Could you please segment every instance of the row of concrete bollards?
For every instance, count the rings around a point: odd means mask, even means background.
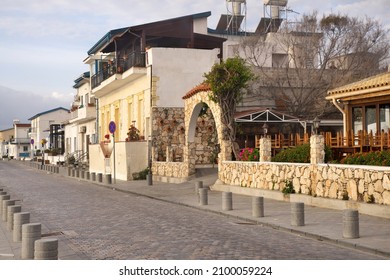
[[[79,168],[68,167],[67,172],[68,177],[72,177],[86,180],[90,180],[96,182],[108,184],[112,184],[112,175],[110,174],[106,174],[91,172],[83,170],[77,169]],[[53,173],[59,173],[59,166],[51,165],[43,165],[40,163],[34,162],[30,162],[30,166],[37,169],[47,171]]]
[[[38,168],[37,169],[53,173],[59,173],[59,166],[47,164],[43,164],[38,162],[29,162],[29,165],[34,168]]]
[[[357,210],[345,209],[347,210],[343,210],[343,237],[352,239],[359,238],[359,214]],[[298,202],[291,202],[291,226],[305,226],[305,218],[304,203]],[[195,192],[198,197],[198,201],[199,205],[203,206],[208,205],[208,192],[209,188],[203,186],[203,181],[196,181],[195,184]],[[256,196],[252,198],[252,216],[257,218],[264,217],[264,198],[262,197]],[[222,211],[229,211],[233,210],[233,196],[232,192],[222,192]]]
[[[99,173],[91,172],[83,170],[79,170],[74,168],[68,167],[68,176],[78,178],[95,182],[103,183],[108,184],[112,184],[112,175],[110,174],[105,174]]]
[[[11,200],[11,196],[1,186],[0,191],[0,215],[2,219],[7,225],[7,229],[12,232],[13,242],[21,242],[21,258],[24,259],[49,260],[54,260],[58,259],[58,239],[48,239],[50,238],[41,239],[42,236],[40,223],[30,223],[30,212],[22,212],[22,208],[20,205],[16,205],[17,200]]]

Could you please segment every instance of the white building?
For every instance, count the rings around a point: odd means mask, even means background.
[[[30,130],[31,125],[29,124],[22,124],[15,120],[14,125],[14,136],[8,143],[5,148],[5,151],[9,158],[14,159],[23,159],[30,158],[31,156],[31,148],[30,141],[31,141],[28,135]]]
[[[85,72],[73,82],[75,83],[73,87],[77,90],[73,103],[71,105],[69,120],[65,126],[65,153],[68,157],[73,155],[77,161],[88,162],[89,156],[89,145],[96,142],[96,103],[94,95],[91,92],[89,72]]]
[[[162,135],[152,135],[153,125],[163,110],[167,112],[166,116],[174,115],[173,111],[177,108],[184,110],[182,96],[192,88],[204,80],[203,74],[210,71],[211,67],[221,60],[224,38],[207,35],[207,19],[212,13],[208,12],[123,28],[110,31],[97,42],[88,52],[88,57],[84,62],[90,66],[92,94],[98,99],[98,134],[99,143],[106,140],[115,141],[116,145],[116,178],[127,180],[132,179],[132,173],[145,169],[148,165],[148,138],[158,138]],[[107,163],[104,159],[104,152],[100,145],[91,145],[90,150],[90,172],[107,173]],[[137,141],[129,141],[129,130],[134,125],[138,131]],[[116,129],[113,136],[109,129],[109,123],[115,123]],[[114,166],[112,158],[110,166]]]
[[[67,109],[60,107],[39,113],[28,119],[31,121],[31,130],[28,136],[31,140],[31,148],[35,154],[38,150],[40,151],[48,149],[56,149],[58,153],[62,154],[64,150],[62,126],[63,123],[69,120],[70,113]]]
[[[8,128],[10,129],[1,130],[0,133],[0,159],[3,158],[8,157],[8,146],[9,142],[14,138],[15,131],[14,133],[14,128]]]

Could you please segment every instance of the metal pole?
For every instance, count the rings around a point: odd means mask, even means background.
[[[116,162],[115,147],[115,137],[114,133],[112,134],[113,138],[113,142],[114,140],[113,145],[114,161],[114,173],[113,171],[114,175],[114,185],[116,182]]]
[[[148,139],[148,167],[147,182],[149,186],[152,185],[153,185],[153,181],[151,169],[152,167],[151,150],[151,136],[149,136]]]

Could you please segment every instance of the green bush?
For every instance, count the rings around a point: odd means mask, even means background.
[[[282,151],[275,155],[272,159],[273,162],[279,162],[300,163],[310,163],[310,144],[304,144],[292,148],[288,148]],[[325,146],[325,162],[329,162],[332,161],[332,153],[331,149],[327,146]]]
[[[343,164],[358,165],[362,165],[383,166],[390,166],[390,152],[388,151],[375,151],[377,152],[360,153],[356,153],[348,156],[341,160],[342,165]]]
[[[294,190],[293,183],[291,181],[287,180],[285,182],[286,187],[285,185],[285,188],[283,188],[282,193],[285,194],[291,194],[295,193],[295,188]]]
[[[149,168],[147,168],[139,172],[136,172],[132,174],[133,178],[133,180],[146,180],[147,175],[149,172]]]

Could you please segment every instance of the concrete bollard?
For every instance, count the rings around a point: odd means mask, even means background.
[[[80,178],[83,179],[85,178],[85,171],[83,170],[81,170],[80,174]]]
[[[12,206],[15,205],[16,201],[17,200],[3,200],[2,205],[2,220],[5,222],[7,222],[8,214],[8,206]]]
[[[19,205],[15,205],[13,206],[8,206],[7,215],[7,228],[10,232],[11,231],[13,230],[14,220],[14,214],[17,213],[21,212],[21,206]]]
[[[96,181],[96,174],[97,173],[93,172],[91,174],[91,179],[92,181]]]
[[[103,174],[101,173],[97,173],[97,181],[100,183],[102,183],[103,179],[103,175],[102,177]]]
[[[91,172],[87,171],[85,173],[85,178],[86,180],[90,180],[90,173]]]
[[[79,169],[76,169],[75,172],[75,177],[78,178],[80,177],[80,173]]]
[[[228,211],[233,210],[233,205],[232,192],[222,192],[222,210],[224,211]]]
[[[262,197],[252,197],[252,216],[255,217],[264,217],[264,198]]]
[[[112,184],[112,178],[111,174],[105,174],[105,178],[104,182],[107,184]]]
[[[199,204],[202,205],[208,205],[208,189],[206,188],[202,188],[200,189],[199,190]]]
[[[21,258],[23,259],[34,259],[34,249],[35,241],[41,239],[41,224],[39,223],[31,223],[27,224],[22,225],[22,237]]]
[[[28,212],[22,212],[18,213],[15,213],[14,216],[13,235],[13,241],[16,242],[20,242],[22,239],[22,225],[30,223],[30,213]]]
[[[150,173],[149,172],[146,176],[147,184],[148,186],[152,186],[153,184],[153,175]]]
[[[2,202],[6,200],[9,200],[10,199],[10,195],[4,194],[6,195],[0,195],[0,217],[2,217]]]
[[[300,203],[298,202],[296,203],[291,203],[291,225],[294,226],[304,226],[305,222],[304,221],[304,203]]]
[[[203,188],[203,181],[199,181],[195,182],[195,193],[198,194],[199,194],[199,189]]]
[[[345,238],[352,239],[359,238],[359,214],[357,210],[346,209],[348,210],[343,210],[343,237]]]
[[[75,169],[72,169],[71,174],[72,177],[75,177],[75,173],[76,173]]]
[[[71,173],[72,169],[73,168],[69,167],[68,166],[67,171],[68,176],[71,176]]]
[[[34,248],[34,259],[37,260],[58,260],[58,240],[56,239],[40,239],[35,241]]]
[[[200,191],[199,193],[200,189],[204,188],[203,187],[203,181],[199,181],[195,182],[195,193],[197,196],[198,204],[200,201]]]

